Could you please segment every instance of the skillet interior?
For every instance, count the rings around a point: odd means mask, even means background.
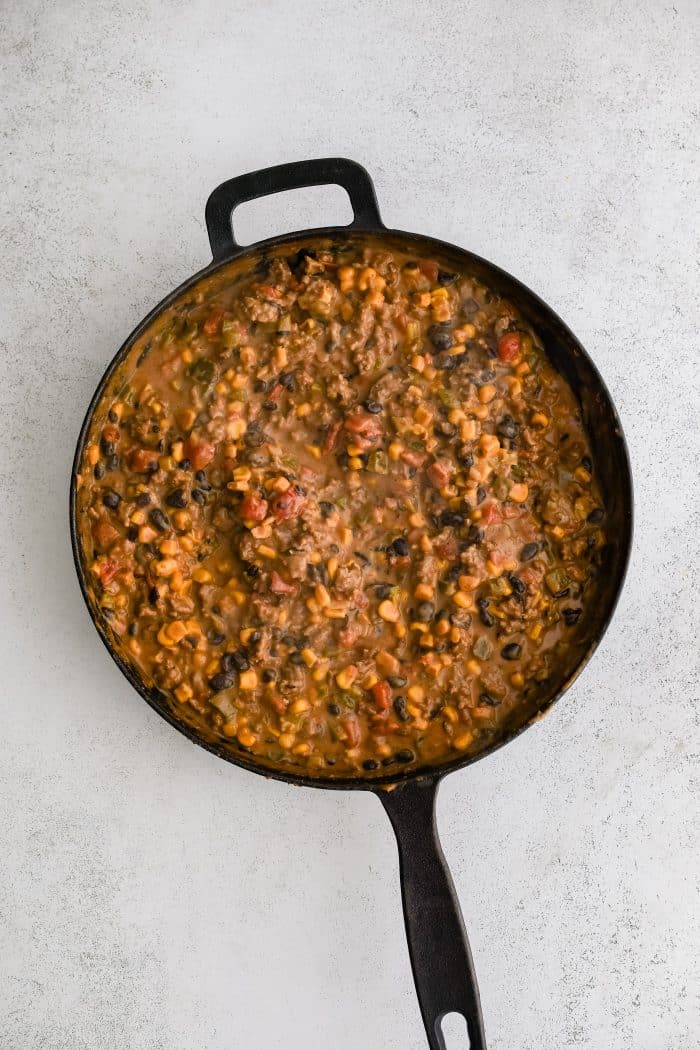
[[[625,442],[617,415],[601,378],[579,342],[559,318],[537,296],[499,268],[459,248],[432,239],[394,231],[363,233],[339,228],[273,239],[251,247],[230,261],[213,265],[190,279],[154,309],[126,341],[104,375],[91,402],[79,438],[73,469],[70,505],[74,559],[84,597],[104,644],[128,680],[158,713],[192,740],[220,757],[258,773],[291,782],[322,787],[364,788],[395,783],[461,768],[508,742],[551,706],[573,681],[594,651],[612,615],[625,575],[631,539],[632,513],[631,479]],[[268,765],[206,731],[193,715],[186,720],[179,706],[177,714],[163,692],[144,683],[119,648],[94,601],[82,557],[84,534],[78,510],[76,475],[91,425],[106,413],[105,403],[113,398],[133,372],[153,336],[199,291],[210,293],[279,248],[292,252],[304,246],[363,240],[383,241],[388,247],[439,260],[445,267],[469,272],[512,301],[537,332],[554,367],[565,377],[579,401],[607,511],[608,542],[599,579],[597,598],[560,675],[543,687],[532,704],[518,707],[498,738],[477,754],[458,757],[437,767],[426,767],[369,778],[310,777],[287,767]]]

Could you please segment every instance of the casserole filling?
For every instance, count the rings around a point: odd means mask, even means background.
[[[578,403],[564,379],[552,368],[534,332],[512,306],[467,273],[445,272],[434,259],[411,258],[366,237],[349,244],[275,253],[212,290],[200,290],[171,312],[127,374],[118,374],[93,417],[78,480],[79,530],[92,603],[118,651],[148,684],[162,690],[183,718],[265,762],[321,775],[369,775],[405,766],[433,764],[487,747],[566,667],[595,592],[605,516]]]

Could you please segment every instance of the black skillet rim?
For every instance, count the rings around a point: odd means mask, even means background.
[[[157,714],[191,741],[219,758],[263,777],[301,786],[330,789],[363,790],[388,789],[410,781],[438,780],[496,752],[529,728],[554,706],[585,668],[601,642],[611,622],[625,581],[631,552],[633,528],[633,489],[628,447],[615,405],[596,366],[578,339],[551,307],[519,280],[493,263],[459,246],[434,238],[399,230],[340,226],[319,228],[272,237],[238,250],[229,257],[216,259],[174,289],[149,312],[130,334],[107,366],[90,401],[81,426],[71,469],[69,508],[72,553],[82,595],[93,623],[110,656],[133,687]],[[544,312],[587,363],[615,423],[615,433],[606,435],[605,441],[616,440],[624,473],[619,481],[625,508],[626,535],[617,538],[621,550],[617,566],[617,580],[596,633],[568,677],[546,702],[522,725],[498,738],[481,751],[430,767],[417,767],[372,778],[312,776],[256,762],[245,751],[233,752],[226,745],[207,740],[193,727],[177,718],[164,695],[157,690],[147,688],[134,669],[115,649],[92,607],[82,555],[77,523],[77,477],[91,421],[111,377],[133,345],[156,319],[181,296],[198,283],[234,261],[257,258],[286,244],[309,241],[319,238],[351,238],[355,235],[418,241],[427,254],[458,254],[465,263],[487,268],[499,279],[509,283],[537,309]]]

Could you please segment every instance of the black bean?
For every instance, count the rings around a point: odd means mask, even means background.
[[[441,350],[449,349],[453,343],[452,326],[441,324],[434,324],[429,327],[427,334],[430,341],[435,348]]]
[[[450,510],[443,510],[439,517],[439,523],[441,527],[458,527],[464,524],[464,515],[458,512]]]
[[[474,458],[473,453],[469,447],[464,445],[457,450],[456,457],[459,463],[466,468],[470,468],[474,463]]]
[[[263,401],[262,408],[268,411],[275,411],[278,409],[278,405],[276,401],[271,400]]]
[[[598,524],[603,520],[605,511],[601,508],[595,508],[587,515],[587,522],[591,524]]]
[[[568,607],[563,610],[563,616],[566,626],[574,626],[578,621],[582,613],[582,608],[576,608]]]
[[[363,762],[363,768],[368,771],[373,771],[379,768],[379,763],[375,760],[370,758]]]
[[[325,518],[331,515],[335,509],[333,503],[323,500],[319,501],[319,508],[324,518]]]
[[[206,496],[204,492],[199,488],[193,488],[191,495],[194,502],[201,506],[206,503]]]
[[[371,559],[361,551],[357,550],[352,553],[361,562],[364,567],[370,564]]]
[[[592,474],[593,466],[592,462],[589,456],[584,456],[581,460],[581,464],[585,470]]]
[[[337,716],[341,714],[341,707],[336,703],[328,703],[327,708],[328,712],[333,716]]]
[[[113,471],[119,469],[120,461],[118,455],[114,454],[108,456],[106,463],[106,467],[108,471]]]
[[[252,449],[258,448],[265,444],[267,440],[266,435],[258,428],[253,428],[251,423],[244,436],[244,442],[247,448]]]
[[[265,380],[261,379],[257,379],[254,384],[254,391],[257,393],[263,393],[267,392],[268,384]]]
[[[159,508],[155,508],[149,512],[149,519],[153,526],[160,531],[165,532],[170,528],[170,522],[166,514]]]
[[[526,587],[523,581],[515,573],[510,573],[507,578],[512,588],[516,595],[520,596],[524,595],[526,591]]]
[[[217,646],[221,644],[225,641],[225,635],[217,630],[213,630],[208,633],[207,637],[210,644],[214,646]]]
[[[401,763],[409,763],[415,760],[415,755],[413,750],[408,748],[400,750],[396,754],[396,760]]]
[[[253,579],[257,578],[260,574],[261,570],[257,564],[253,563],[246,563],[244,568],[245,573],[249,578]]]
[[[137,495],[136,502],[137,507],[143,508],[149,505],[151,501],[150,493],[146,492],[142,492]]]
[[[215,692],[218,692],[229,688],[235,684],[235,675],[231,673],[220,672],[214,675],[209,681],[210,688]]]
[[[308,249],[304,248],[299,250],[290,260],[289,264],[290,268],[297,278],[303,276],[306,272],[307,268],[306,264],[308,260],[315,260],[318,254],[312,249]]]
[[[166,504],[171,507],[181,509],[186,507],[188,503],[187,491],[182,487],[180,487],[173,490],[166,498]]]
[[[366,400],[364,403],[364,407],[366,411],[372,414],[378,414],[382,412],[382,405],[378,402],[371,400]]]
[[[480,619],[484,626],[489,627],[489,628],[493,626],[495,621],[494,618],[487,608],[480,608],[479,615]]]
[[[127,629],[127,634],[132,637],[138,636],[138,624],[135,622],[131,622]]]
[[[111,408],[108,413],[108,420],[112,423],[117,423],[119,418],[116,412]]]
[[[119,506],[121,499],[120,495],[112,489],[106,489],[103,495],[103,504],[108,508],[114,510]]]
[[[539,543],[535,542],[524,544],[520,552],[520,560],[525,562],[534,558],[539,551],[540,547]]]
[[[480,702],[482,705],[494,707],[499,705],[501,702],[501,700],[492,696],[492,695],[486,692],[481,692],[479,698]]]
[[[481,504],[486,498],[487,494],[483,487],[479,486],[477,489],[477,505]]]
[[[461,366],[467,360],[467,352],[456,354],[443,354],[433,359],[433,364],[438,370],[447,371],[451,371]]]
[[[438,270],[437,279],[438,283],[444,286],[452,284],[458,279],[458,275],[448,271]]]
[[[297,649],[289,655],[289,659],[292,664],[296,666],[300,666],[305,663],[304,659],[301,653]]]
[[[501,651],[501,656],[507,660],[517,660],[521,654],[521,646],[517,643],[508,643]]]
[[[496,428],[496,433],[507,438],[511,439],[516,437],[518,432],[518,426],[514,421],[510,415],[505,415],[498,424]]]
[[[480,544],[484,538],[484,529],[473,524],[470,525],[465,539],[460,544],[460,549],[465,550],[472,546]]]
[[[139,530],[138,526],[134,525],[130,525],[127,530],[127,539],[132,542],[135,542],[138,538]]]
[[[113,455],[116,449],[116,446],[113,442],[107,441],[102,437],[100,444],[103,452],[105,456]]]
[[[245,653],[241,650],[224,653],[221,659],[221,668],[226,673],[242,672],[249,669],[250,663]]]
[[[294,391],[296,383],[296,378],[293,371],[281,372],[278,378],[278,383],[290,392]]]
[[[570,592],[570,587],[567,586],[554,594],[553,597],[558,599],[564,597],[568,596]]]
[[[270,668],[262,670],[261,678],[264,683],[270,683],[276,680],[277,675],[275,670]]]
[[[100,480],[105,476],[106,470],[104,463],[99,462],[94,466],[93,474],[96,480]]]
[[[189,459],[185,458],[179,462],[179,468],[185,472],[191,468],[191,463]]]
[[[397,537],[390,545],[389,551],[398,557],[405,557],[409,555],[410,549],[407,540],[403,537]]]
[[[151,605],[156,605],[160,597],[157,587],[153,586],[149,589],[148,600]]]
[[[392,688],[402,688],[407,685],[407,680],[405,677],[396,675],[397,676],[388,676],[387,680],[389,684]]]
[[[432,619],[435,613],[435,606],[433,602],[429,601],[421,601],[417,607],[416,612],[416,619],[421,622],[427,623]]]
[[[373,586],[375,587],[376,597],[380,600],[386,599],[390,596],[392,588],[390,584],[386,583],[381,583]]]

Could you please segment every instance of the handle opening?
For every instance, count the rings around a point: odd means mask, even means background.
[[[247,247],[259,241],[293,232],[312,228],[317,224],[319,215],[324,215],[324,224],[330,226],[348,226],[353,222],[354,215],[349,196],[345,189],[335,183],[298,189],[283,190],[264,197],[246,201],[236,208],[232,221],[234,240],[242,247]]]
[[[443,1017],[436,1027],[438,1038],[442,1040],[444,1050],[470,1050],[472,1045],[468,1034],[467,1021],[463,1014],[453,1011]]]

